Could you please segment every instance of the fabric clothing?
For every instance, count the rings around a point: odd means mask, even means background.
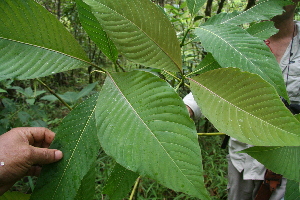
[[[243,177],[243,173],[240,173],[233,165],[229,156],[227,156],[228,162],[228,184],[227,188],[229,192],[228,193],[228,200],[250,200],[254,199],[263,181],[261,180],[244,180]],[[281,186],[276,189],[272,194],[270,198],[270,200],[282,200],[284,197],[287,180],[283,177]],[[236,188],[234,189],[232,191],[232,188]]]
[[[255,159],[245,153],[236,153],[243,150],[253,146],[239,141],[234,138],[230,137],[229,144],[229,163],[228,167],[229,173],[229,192],[232,187],[236,188],[234,194],[229,193],[230,198],[227,199],[232,200],[250,199],[254,196],[251,191],[256,191],[256,186],[264,179],[264,175],[266,170],[264,166]],[[300,22],[295,22],[298,33],[292,40],[290,44],[286,50],[281,60],[280,65],[283,75],[286,86],[291,103],[300,104]],[[191,93],[189,93],[183,100],[185,104],[189,106],[193,110],[195,119],[199,119],[202,115],[200,109],[196,103]],[[284,195],[286,180],[282,183],[281,187],[276,190],[277,192],[272,195],[272,200],[280,200]],[[245,198],[240,196],[245,195]],[[249,182],[245,181],[249,179]]]

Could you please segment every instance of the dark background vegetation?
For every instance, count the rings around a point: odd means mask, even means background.
[[[60,102],[56,100],[52,100],[46,97],[52,94],[45,88],[41,82],[45,83],[52,91],[65,97],[73,107],[75,106],[95,91],[100,90],[99,86],[97,86],[85,96],[78,98],[75,96],[82,90],[87,89],[88,85],[95,82],[103,83],[105,75],[96,71],[91,65],[88,69],[78,69],[57,74],[36,80],[19,81],[7,80],[0,82],[0,97],[1,101],[0,108],[0,135],[14,127],[27,126],[42,126],[50,128],[54,131],[64,117],[69,113],[69,109]],[[227,153],[227,149],[220,148],[224,136],[199,136],[199,142],[202,151],[205,183],[207,188],[213,199],[227,199],[226,187],[227,181],[227,162],[226,157]],[[103,68],[114,70],[114,66],[95,45],[84,31],[80,24],[76,9],[76,5],[74,1],[70,0],[36,0],[50,12],[57,17],[74,36],[85,50],[91,61]],[[165,11],[174,25],[180,40],[184,37],[183,33],[192,19],[189,15],[183,0],[154,0],[152,1],[165,8]],[[155,181],[142,177],[139,183],[135,199],[196,199],[180,193],[175,192],[160,185]],[[213,15],[222,12],[230,12],[233,10],[244,10],[249,8],[254,5],[255,0],[208,0],[205,6],[199,14],[198,19],[204,20]],[[98,170],[96,182],[96,192],[95,199],[108,199],[101,192],[111,168],[114,164],[113,160],[101,150],[99,152],[96,171]],[[200,45],[193,44],[182,47],[183,69],[189,72],[200,63],[204,52]],[[12,190],[28,193],[32,192],[36,178],[32,177],[26,177],[14,186]],[[205,118],[195,122],[197,124],[198,132],[216,132],[214,128]],[[120,56],[118,61],[121,66],[128,65],[132,70],[141,67],[127,61]],[[190,90],[182,84],[182,87],[178,88],[179,96],[184,97]],[[172,85],[175,85],[173,79],[165,75],[162,76]]]

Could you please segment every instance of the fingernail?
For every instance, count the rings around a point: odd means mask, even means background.
[[[63,156],[63,155],[62,151],[57,150],[56,152],[55,150],[55,160],[60,160]]]

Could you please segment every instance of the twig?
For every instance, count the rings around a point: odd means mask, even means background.
[[[58,101],[61,101],[71,112],[72,109],[65,101],[52,90],[50,89],[52,88],[50,88],[43,82],[39,79],[35,79],[40,83],[52,94],[60,100]]]
[[[136,180],[136,181],[132,190],[129,200],[133,200],[134,195],[137,189],[137,187],[141,177],[139,176]]]

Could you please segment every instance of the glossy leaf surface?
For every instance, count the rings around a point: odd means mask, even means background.
[[[203,183],[203,176],[200,149],[198,143],[196,131],[193,121],[189,118],[187,110],[181,99],[171,86],[159,78],[152,74],[141,71],[134,71],[127,73],[113,73],[107,78],[99,96],[96,113],[97,126],[101,145],[107,154],[111,156],[120,164],[126,168],[135,172],[143,176],[147,176],[176,191],[180,191],[203,199],[209,198]]]
[[[214,125],[219,131],[227,134],[237,139],[242,142],[258,146],[288,146],[286,145],[296,146],[300,146],[300,126],[299,122],[290,112],[281,101],[273,87],[258,76],[247,72],[242,72],[238,69],[234,68],[222,68],[202,74],[190,80],[192,93],[196,101],[203,113]]]

